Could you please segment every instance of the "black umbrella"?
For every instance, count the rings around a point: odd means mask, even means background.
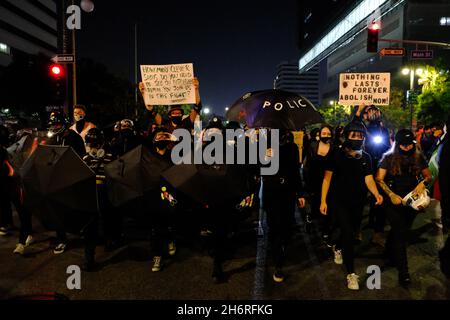
[[[21,172],[25,193],[25,205],[36,214],[46,228],[51,229],[79,232],[98,212],[95,174],[70,147],[50,146],[39,145],[34,153],[24,162]]]
[[[228,113],[229,120],[239,121],[244,119],[250,128],[263,128],[286,129],[294,131],[299,130],[306,125],[323,122],[323,118],[311,102],[306,98],[297,94],[281,90],[265,90],[248,93],[242,97],[232,105]]]
[[[161,173],[171,165],[168,161],[152,155],[149,149],[141,145],[127,153],[118,159],[105,166],[106,179],[108,191],[108,195],[110,200],[114,206],[119,206],[133,200],[141,198],[151,192],[160,192]]]
[[[35,137],[31,135],[26,135],[18,141],[7,148],[11,165],[16,169],[20,169],[25,161],[26,161],[31,154],[33,150],[33,144],[35,140]],[[37,145],[37,140],[35,144]]]
[[[229,165],[181,164],[176,165],[162,173],[163,178],[175,189],[203,205],[212,206],[216,206],[229,205],[236,206],[240,200],[249,195],[247,175],[243,165]]]

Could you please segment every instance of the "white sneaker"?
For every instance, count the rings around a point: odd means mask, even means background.
[[[342,250],[337,250],[336,251],[335,246],[333,246],[334,258],[334,260],[335,264],[342,265],[343,263]]]
[[[33,242],[33,237],[30,235],[29,235],[26,240],[25,244],[25,248],[26,247],[30,246]]]
[[[16,254],[18,254],[23,255],[25,252],[25,247],[24,245],[19,243],[20,244],[17,244],[15,249],[13,253]]]
[[[176,253],[176,246],[174,242],[170,242],[168,245],[169,253],[170,256],[174,256]]]
[[[60,254],[64,253],[64,252],[66,248],[66,244],[62,243],[61,243],[57,245],[53,252],[53,253],[57,255]]]
[[[162,265],[161,260],[161,256],[155,256],[153,259],[154,263],[152,268],[152,272],[159,272],[161,269]]]
[[[359,290],[359,276],[358,276],[354,273],[347,275],[347,283],[348,289],[353,290]]]

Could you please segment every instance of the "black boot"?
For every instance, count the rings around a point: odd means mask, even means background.
[[[399,283],[402,287],[407,288],[409,287],[411,283],[411,279],[409,273],[407,272],[400,272],[399,275]]]
[[[213,280],[216,284],[225,282],[226,281],[225,274],[223,271],[222,264],[217,262],[215,262],[214,265],[212,275]]]

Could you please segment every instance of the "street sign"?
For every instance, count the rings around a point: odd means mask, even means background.
[[[415,50],[411,51],[411,59],[417,59],[415,60],[426,59],[433,59],[433,50]]]
[[[406,53],[406,49],[404,48],[383,48],[382,50],[381,48],[380,55],[383,56],[392,56],[401,57],[405,55]]]
[[[63,55],[58,55],[53,58],[52,59],[53,62],[58,63],[74,63],[75,60],[74,55],[70,54],[61,54]]]

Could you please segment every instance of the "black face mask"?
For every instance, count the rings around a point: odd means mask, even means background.
[[[126,139],[128,139],[133,136],[133,131],[129,129],[126,129],[121,131],[121,136]]]
[[[358,151],[362,149],[364,141],[365,140],[354,140],[346,139],[344,143],[344,147],[348,148],[354,151]]]
[[[331,141],[331,137],[320,137],[320,141],[327,144],[328,143]]]
[[[182,124],[182,116],[173,116],[172,115],[171,120],[174,124],[178,126]]]
[[[76,122],[76,128],[77,132],[81,133],[83,130],[85,126],[86,121],[84,120],[86,119],[82,119],[82,120]]]
[[[172,142],[170,141],[166,141],[162,140],[164,141],[158,141],[154,143],[155,147],[159,149],[160,150],[166,149],[169,145]]]
[[[401,155],[408,156],[408,157],[414,155],[416,151],[416,146],[413,147],[413,148],[408,151],[405,151],[400,148],[399,147],[399,152]]]

